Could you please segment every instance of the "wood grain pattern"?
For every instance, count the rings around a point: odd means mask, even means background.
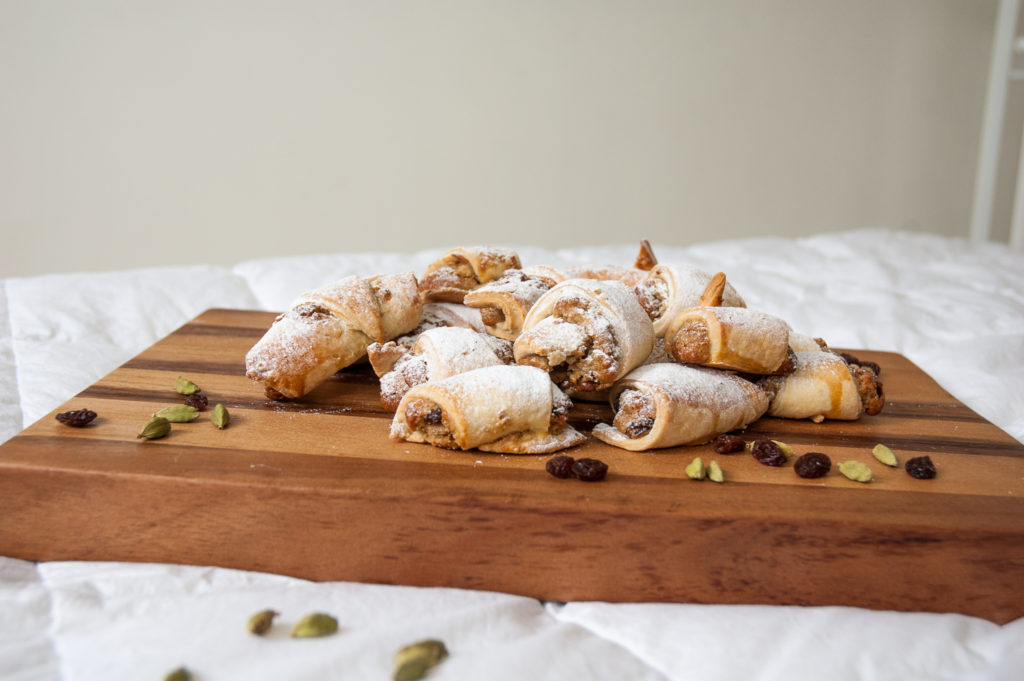
[[[855,458],[869,464],[876,477],[869,485],[851,482],[834,471],[820,480],[800,480],[790,466],[767,468],[746,454],[715,455],[707,445],[636,454],[591,441],[571,453],[607,461],[610,475],[600,484],[556,479],[544,472],[544,457],[448,451],[387,440],[391,416],[379,404],[377,380],[366,366],[341,373],[299,403],[271,403],[243,373],[244,354],[269,326],[274,314],[211,309],[54,410],[88,407],[101,414],[87,429],[67,428],[48,415],[0,447],[0,554],[34,560],[129,560],[213,565],[281,573],[305,578],[498,590],[552,600],[665,601],[862,606],[867,608],[966,613],[1005,623],[1024,614],[1024,446],[961,404],[904,357],[892,353],[856,352],[882,365],[888,403],[882,414],[846,424],[761,419],[747,431],[785,441],[799,453],[821,450],[837,462]],[[153,411],[181,400],[172,388],[177,375],[189,377],[232,412],[232,426],[220,432],[207,419],[175,425],[169,437],[148,443],[134,437]],[[924,482],[875,462],[869,450],[880,441],[895,449],[901,460],[928,453],[940,471],[936,479]],[[720,461],[727,483],[689,481],[682,470],[695,455]],[[570,421],[585,431],[612,413],[606,405],[576,403]]]

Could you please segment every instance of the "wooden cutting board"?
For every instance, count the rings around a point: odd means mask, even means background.
[[[273,403],[244,374],[244,355],[271,323],[273,313],[211,309],[146,350],[0,447],[0,554],[32,560],[113,560],[200,564],[273,572],[314,579],[498,590],[549,600],[655,601],[863,606],[867,608],[966,613],[1005,623],[1024,614],[1024,446],[953,398],[907,359],[894,353],[856,352],[881,364],[888,402],[882,414],[855,422],[812,423],[762,418],[747,433],[782,440],[799,453],[820,450],[837,462],[855,458],[874,469],[872,483],[851,482],[835,470],[820,480],[800,479],[791,466],[767,468],[745,453],[718,456],[707,446],[629,454],[593,440],[569,453],[603,459],[611,468],[604,482],[554,478],[543,469],[547,457],[448,451],[388,440],[390,416],[379,404],[377,380],[366,367],[341,373],[300,403]],[[175,426],[167,438],[145,442],[135,436],[154,411],[182,401],[173,384],[181,374],[231,411],[231,427],[219,431],[207,418]],[[873,460],[871,448],[885,442],[903,460],[927,453],[939,469],[936,479],[922,481]],[[696,456],[718,460],[727,478],[723,484],[687,479],[682,468]],[[570,420],[583,431],[612,414],[606,405],[577,403]],[[89,427],[74,430],[55,421],[54,413],[85,407],[100,415]]]

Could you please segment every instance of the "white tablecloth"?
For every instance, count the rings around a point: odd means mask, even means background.
[[[554,604],[507,594],[347,583],[312,583],[280,576],[203,567],[83,562],[34,563],[0,556],[0,679],[118,680],[157,679],[183,664],[201,681],[249,679],[389,679],[392,656],[400,646],[427,636],[444,640],[452,654],[432,679],[688,679],[1013,680],[1024,679],[1024,618],[1003,626],[963,615],[868,611],[854,608],[580,603]],[[823,337],[833,346],[895,351],[910,358],[957,398],[1024,443],[1024,255],[1003,246],[911,233],[864,230],[799,239],[764,238],[702,244],[683,249],[655,247],[659,260],[726,272],[750,307],[778,315],[802,333]],[[214,307],[284,310],[298,293],[346,275],[412,270],[419,275],[445,248],[414,254],[337,254],[243,262],[232,268],[197,266],[0,280],[0,442],[7,439],[204,309]],[[632,263],[637,245],[555,251],[505,244],[517,249],[524,264]],[[320,640],[293,640],[285,631],[298,617],[316,610],[338,616],[341,634]],[[268,606],[282,613],[269,638],[257,638],[244,631],[247,616]]]

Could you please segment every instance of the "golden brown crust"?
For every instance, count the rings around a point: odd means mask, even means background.
[[[517,269],[521,267],[520,259],[514,251],[490,247],[455,248],[431,264],[420,279],[419,291],[424,301],[439,301],[461,303],[466,293],[482,285],[497,279],[508,269]]]

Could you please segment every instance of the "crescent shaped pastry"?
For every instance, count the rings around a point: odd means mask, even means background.
[[[464,304],[469,307],[479,309],[482,321],[488,333],[499,338],[514,341],[521,331],[526,315],[540,297],[554,286],[549,278],[529,275],[519,269],[508,270],[497,280],[481,286],[465,295]]]
[[[666,352],[680,362],[756,374],[784,373],[791,368],[791,352],[789,348],[789,326],[785,321],[767,314],[739,307],[696,307],[687,310],[676,316],[668,326],[664,336]]]
[[[380,377],[381,404],[393,412],[407,391],[414,386],[429,381],[441,380],[477,368],[500,365],[508,363],[495,352],[486,335],[470,329],[453,327],[440,327],[426,331],[420,335],[408,353],[397,360],[391,370]]]
[[[645,361],[652,351],[654,338],[652,323],[630,289],[618,281],[571,279],[554,286],[534,304],[523,323],[523,330],[514,343],[515,362],[540,368],[551,373],[552,379],[563,389],[578,392],[592,392],[610,388],[614,382]]]
[[[680,314],[688,309],[702,305],[701,299],[703,294],[712,280],[712,275],[700,269],[661,264],[653,267],[635,287],[636,294],[641,304],[651,317],[656,336],[663,337],[672,321]],[[746,307],[746,304],[731,284],[725,283],[721,298],[720,306],[733,307]]]
[[[759,418],[769,406],[768,397],[760,387],[729,372],[672,363],[645,365],[636,369],[615,385],[609,398],[615,413],[613,424],[598,424],[592,432],[595,437],[611,445],[633,451],[704,443],[723,433],[744,427]]]
[[[479,311],[459,304],[439,302],[422,304],[422,314],[420,323],[409,332],[385,343],[373,342],[367,348],[368,359],[376,375],[380,377],[391,370],[397,360],[408,352],[421,334],[430,329],[445,327],[453,327],[471,329],[480,333],[485,333],[485,328],[480,317]],[[506,351],[511,358],[511,348]]]
[[[428,266],[419,283],[419,289],[424,301],[441,301],[461,303],[465,294],[481,285],[497,279],[508,269],[516,269],[522,267],[519,257],[513,250],[489,247],[455,248]]]
[[[842,357],[832,352],[821,351],[795,352],[795,369],[785,376],[773,376],[762,378],[759,382],[771,398],[768,415],[784,418],[799,419],[810,419],[818,423],[826,419],[847,420],[857,420],[862,413],[878,414],[884,406],[883,384],[872,370],[858,365],[851,365]]]
[[[421,320],[422,309],[415,276],[410,272],[365,278],[352,276],[301,295],[288,312],[278,317],[264,335],[246,354],[246,376],[264,385],[267,396],[274,399],[302,397],[339,370],[366,357],[367,346],[374,341],[382,342],[413,329]]]
[[[432,445],[448,449],[479,449],[483,451],[506,453],[548,453],[581,443],[586,438],[564,421],[572,403],[551,381],[546,373],[533,367],[503,365],[477,369],[441,380],[420,384],[409,390],[399,404],[391,425],[390,435],[392,439]]]

